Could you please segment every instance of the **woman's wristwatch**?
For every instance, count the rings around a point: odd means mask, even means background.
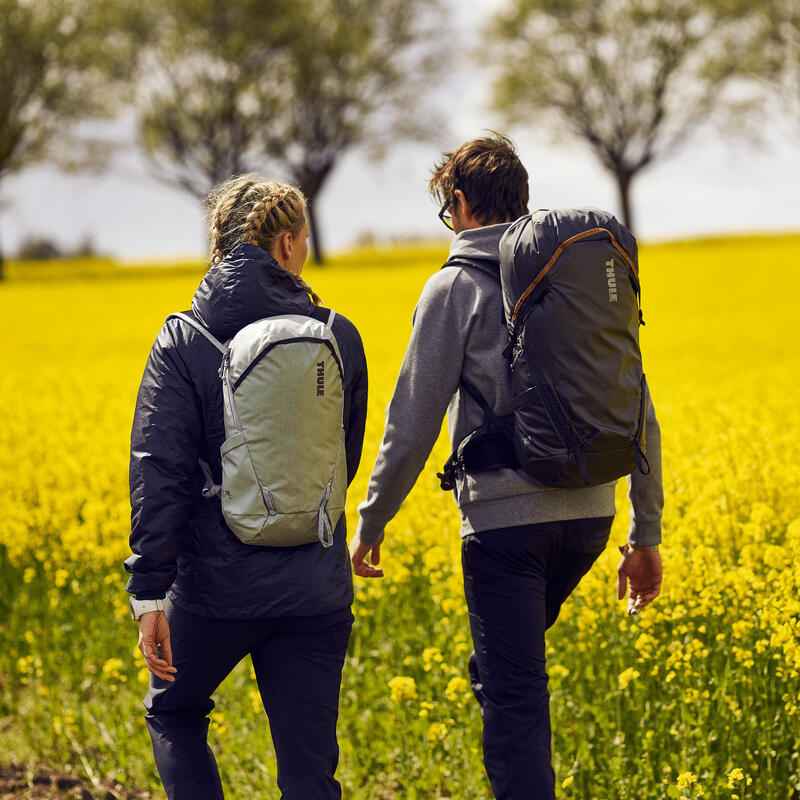
[[[163,611],[164,607],[164,599],[137,600],[134,596],[130,596],[129,603],[132,620],[139,620],[143,614],[154,611]]]

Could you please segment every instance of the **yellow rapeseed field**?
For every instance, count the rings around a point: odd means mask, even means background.
[[[645,246],[640,255],[646,327],[641,331],[645,365],[664,439],[664,593],[641,617],[629,618],[615,596],[616,549],[609,548],[566,606],[548,638],[554,756],[559,796],[565,800],[654,800],[664,798],[787,800],[800,797],[800,361],[797,337],[800,235],[727,239]],[[159,790],[140,704],[147,683],[127,610],[122,561],[129,552],[128,442],[135,396],[150,346],[168,312],[187,308],[202,269],[152,270],[86,264],[35,274],[20,264],[0,288],[3,351],[0,393],[0,760],[70,767],[92,780],[108,779]],[[356,623],[344,675],[339,729],[343,794],[352,800],[385,798],[475,800],[491,796],[481,765],[479,713],[465,678],[470,642],[461,579],[458,519],[451,496],[440,491],[434,474],[450,451],[444,434],[411,496],[386,533],[383,581],[356,580]],[[355,530],[355,506],[363,497],[382,431],[383,417],[410,330],[412,308],[427,277],[445,260],[446,246],[357,252],[303,273],[325,301],[355,322],[364,338],[370,370],[370,407],[362,467],[348,497],[348,523]],[[249,664],[243,662],[221,688],[210,731],[228,796],[276,798],[274,753]],[[624,541],[628,507],[621,481],[612,541]]]

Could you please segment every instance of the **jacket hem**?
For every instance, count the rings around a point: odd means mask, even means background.
[[[615,490],[613,483],[599,486],[571,490],[534,492],[494,499],[465,503],[460,508],[462,537],[474,533],[520,525],[567,520],[612,516],[616,515]]]

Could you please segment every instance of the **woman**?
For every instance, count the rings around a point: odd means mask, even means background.
[[[181,318],[169,317],[152,347],[139,391],[132,431],[130,477],[132,514],[131,555],[125,562],[132,613],[140,625],[139,647],[152,674],[144,705],[158,770],[169,800],[201,800],[224,797],[215,760],[206,742],[213,692],[241,659],[250,653],[273,738],[278,764],[278,784],[286,800],[340,799],[342,790],[334,777],[338,756],[336,725],[341,674],[352,622],[352,584],[343,513],[333,531],[333,541],[279,547],[244,544],[226,524],[219,498],[207,490],[223,482],[220,447],[226,438],[219,352],[200,331]],[[281,314],[312,316],[320,300],[300,277],[308,252],[305,201],[299,189],[251,175],[232,178],[209,195],[211,266],[192,299],[191,317],[222,343],[254,321]],[[354,325],[338,314],[330,325],[341,357],[347,484],[354,478],[360,459],[366,414],[367,376],[363,346]]]

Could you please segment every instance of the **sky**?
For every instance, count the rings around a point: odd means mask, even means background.
[[[512,136],[531,177],[531,208],[593,206],[620,213],[614,182],[582,144],[569,139],[555,140],[531,120],[531,125],[508,129],[489,109],[490,87],[486,74],[475,66],[470,56],[492,10],[503,0],[452,0],[456,16],[435,101],[448,122],[439,134],[427,143],[399,144],[381,161],[372,161],[360,147],[345,154],[316,201],[323,246],[329,250],[344,250],[367,235],[379,240],[447,238],[448,234],[436,216],[438,208],[427,194],[426,185],[432,166],[442,152],[493,128]],[[69,248],[89,236],[99,251],[128,262],[169,261],[205,257],[205,219],[198,201],[153,179],[145,156],[132,148],[122,155],[117,166],[95,174],[66,174],[49,164],[32,167],[4,182],[0,212],[0,243],[5,253],[13,253],[25,236],[44,235]],[[643,172],[633,186],[633,205],[637,235],[643,242],[723,233],[800,230],[800,130],[793,131],[782,120],[765,118],[762,129],[764,141],[760,146],[745,144],[716,130],[699,131],[678,153]],[[132,127],[122,121],[118,130],[131,134]]]

